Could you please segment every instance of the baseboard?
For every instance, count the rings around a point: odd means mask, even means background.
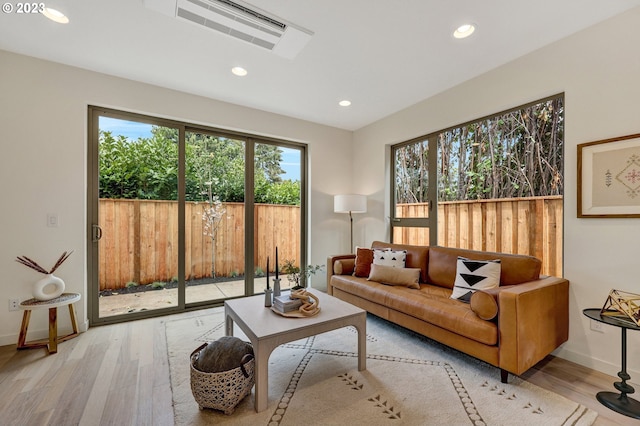
[[[615,377],[621,369],[621,364],[615,364],[599,359],[590,357],[580,353],[560,348],[553,352],[552,355],[581,365]],[[627,367],[627,373],[632,377],[631,381],[636,378],[635,383],[640,377],[640,370],[633,369]]]

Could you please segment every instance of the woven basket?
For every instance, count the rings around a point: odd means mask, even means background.
[[[201,409],[208,408],[222,411],[228,415],[232,414],[237,404],[246,396],[250,393],[254,383],[255,361],[253,355],[248,354],[244,356],[241,362],[241,366],[231,370],[215,373],[208,373],[197,370],[194,365],[200,352],[207,344],[207,342],[192,352],[190,359],[191,363],[190,371],[191,389],[196,401]]]

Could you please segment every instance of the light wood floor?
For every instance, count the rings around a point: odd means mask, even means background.
[[[0,425],[151,425],[156,426],[173,425],[173,413],[164,324],[165,320],[204,314],[204,310],[167,317],[143,320],[122,324],[92,328],[78,337],[59,344],[57,354],[48,356],[45,349],[36,349],[17,351],[15,345],[0,347]],[[614,412],[599,404],[593,395],[600,390],[614,390],[612,384],[619,379],[597,372],[559,358],[549,357],[524,374],[523,378],[537,385],[563,395],[598,412],[599,416],[596,425],[640,424],[640,422]]]

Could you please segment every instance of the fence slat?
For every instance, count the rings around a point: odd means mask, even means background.
[[[438,245],[533,255],[543,260],[543,274],[562,276],[562,233],[563,197],[532,197],[524,199],[488,200],[438,203]],[[144,285],[156,281],[168,281],[177,277],[178,242],[177,203],[170,201],[101,199],[99,203],[100,225],[104,233],[99,246],[99,275],[100,290],[123,288],[129,280]],[[275,246],[279,248],[280,262],[291,259],[299,266],[300,240],[300,210],[298,206],[269,205],[255,205],[255,246],[256,266],[265,271],[267,255],[271,261],[271,274],[275,266]],[[220,227],[215,244],[215,264],[216,276],[244,275],[244,203],[223,203],[227,212]],[[185,208],[186,279],[197,279],[211,276],[213,240],[203,233],[202,211],[208,204],[187,202]],[[422,228],[395,228],[393,241],[422,245],[426,234]],[[397,217],[426,217],[429,205],[421,203],[412,205],[400,204],[396,207]]]
[[[543,263],[542,273],[562,277],[562,234],[563,200],[561,196],[551,197],[531,197],[519,199],[507,199],[449,202],[438,203],[438,244],[444,246],[510,253],[531,255],[541,259]],[[401,218],[422,217],[413,215],[423,211],[427,203],[413,204],[397,204],[396,209],[396,216]],[[393,242],[400,243],[413,244],[409,228],[394,227]]]
[[[99,199],[99,223],[103,233],[99,246],[98,271],[100,290],[124,288],[129,281],[142,285],[158,281],[167,282],[178,277],[178,207],[175,201]],[[299,266],[300,240],[300,207],[296,206],[258,204],[255,211],[256,229],[256,267],[266,268],[266,256],[271,258],[271,274],[275,271],[275,246],[279,246],[280,264],[286,259],[290,259]],[[222,219],[215,241],[215,276],[243,275],[245,254],[244,245],[244,203],[222,203],[226,213]],[[202,214],[208,203],[186,202],[185,207],[185,279],[190,280],[211,277],[213,240],[204,233]]]

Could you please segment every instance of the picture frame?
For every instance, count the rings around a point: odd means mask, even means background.
[[[640,133],[580,144],[577,147],[577,218],[635,218],[640,217]]]

